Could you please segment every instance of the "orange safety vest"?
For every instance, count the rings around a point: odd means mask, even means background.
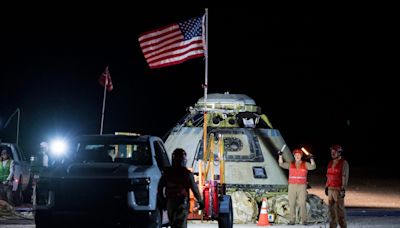
[[[289,178],[288,183],[291,184],[306,184],[307,182],[307,175],[308,171],[306,167],[306,163],[304,161],[300,164],[299,168],[296,168],[296,166],[295,162],[293,162],[290,164],[289,171]]]
[[[327,181],[326,186],[331,187],[342,187],[342,172],[344,161],[344,159],[340,159],[337,164],[333,168],[333,160],[330,161],[328,165],[327,172]]]

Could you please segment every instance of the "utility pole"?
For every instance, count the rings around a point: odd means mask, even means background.
[[[16,145],[18,145],[19,141],[19,136],[20,120],[20,110],[18,107],[11,115],[6,122],[3,128],[6,128],[11,121],[13,117],[14,117],[16,113],[17,115],[17,123],[16,140]]]

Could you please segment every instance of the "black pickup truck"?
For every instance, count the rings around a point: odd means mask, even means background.
[[[61,226],[74,227],[82,226],[109,227],[162,227],[162,212],[157,187],[164,168],[171,165],[162,140],[155,136],[145,135],[141,136],[113,135],[84,135],[73,140],[74,149],[69,152],[68,158],[61,163],[51,167],[41,174],[36,187],[36,203],[34,207],[36,228]]]

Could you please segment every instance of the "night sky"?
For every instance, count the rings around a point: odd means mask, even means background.
[[[290,148],[306,145],[316,154],[317,161],[329,158],[329,146],[333,143],[341,143],[344,147],[349,161],[353,164],[364,162],[367,156],[385,162],[387,157],[375,156],[376,151],[390,153],[396,149],[387,137],[387,130],[391,129],[395,115],[391,110],[397,102],[394,78],[382,72],[389,64],[384,61],[391,52],[387,46],[385,28],[381,26],[382,15],[350,12],[314,15],[289,13],[272,15],[260,9],[219,9],[209,8],[209,93],[221,93],[225,92],[246,94],[254,99],[268,117],[275,128],[279,129]],[[108,65],[115,90],[107,93],[104,133],[112,133],[116,131],[131,131],[162,136],[185,114],[187,107],[194,104],[204,93],[201,86],[204,82],[204,58],[196,58],[174,66],[151,70],[143,58],[137,38],[141,33],[204,13],[204,8],[187,10],[170,10],[134,9],[128,12],[87,12],[29,16],[4,26],[2,34],[0,69],[1,84],[0,97],[0,129],[17,108],[21,109],[20,130],[20,143],[29,153],[37,149],[40,141],[47,140],[57,135],[69,137],[80,134],[99,133],[103,95],[103,87],[96,81]],[[16,118],[3,130],[0,135],[7,140],[15,140]],[[392,155],[398,159],[397,152]]]

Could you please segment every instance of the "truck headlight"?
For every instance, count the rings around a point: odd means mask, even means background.
[[[131,180],[131,187],[130,191],[133,191],[135,196],[135,200],[138,205],[148,205],[149,203],[149,186],[151,182],[150,178],[134,178],[132,179]]]
[[[134,185],[149,185],[151,182],[150,178],[134,178],[131,180],[131,184]]]
[[[50,152],[54,155],[58,157],[59,157],[65,154],[68,148],[66,141],[61,139],[56,139],[50,143]]]

